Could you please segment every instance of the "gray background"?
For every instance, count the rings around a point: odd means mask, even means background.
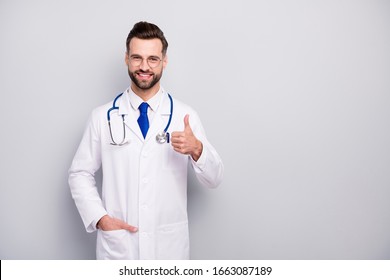
[[[56,1],[0,0],[0,117],[2,121],[0,143],[0,259],[94,259],[95,235],[86,233],[70,194],[67,182],[67,172],[91,110],[97,106],[107,102],[128,86],[129,80],[124,62],[125,40],[135,21],[146,20],[158,24],[165,33],[170,45],[168,50],[169,62],[163,78],[163,86],[177,98],[191,104],[201,116],[209,138],[223,158],[226,172],[224,181],[218,190],[203,190],[191,175],[189,187],[189,207],[192,253],[192,259],[390,259],[390,63],[390,1],[379,0],[301,1],[209,1],[146,1]]]

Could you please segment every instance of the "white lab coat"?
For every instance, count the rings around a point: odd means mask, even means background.
[[[145,140],[142,135],[136,119],[127,117],[131,109],[129,94],[126,90],[117,103],[120,109],[111,112],[111,121],[113,136],[118,144],[122,139],[123,131],[121,114],[125,115],[127,145],[117,146],[110,145],[110,138],[107,120],[107,110],[112,107],[112,102],[98,108],[93,111],[79,147],[69,170],[69,183],[72,195],[87,231],[91,232],[96,230],[96,224],[101,217],[107,214],[123,220],[129,224],[138,227],[138,232],[132,233],[126,230],[104,231],[98,229],[96,253],[97,259],[189,259],[189,240],[187,210],[187,173],[188,161],[192,166],[200,182],[207,187],[215,187],[221,182],[223,173],[223,164],[218,154],[207,140],[197,113],[188,106],[174,98],[173,116],[169,131],[184,131],[184,115],[190,114],[190,125],[195,135],[203,144],[203,152],[197,163],[188,156],[175,152],[170,144],[158,144],[155,139],[157,133],[163,131],[168,121],[170,112],[170,103],[167,93],[163,92],[160,105],[151,123]],[[103,170],[102,197],[98,193],[94,177],[95,172],[102,166]]]

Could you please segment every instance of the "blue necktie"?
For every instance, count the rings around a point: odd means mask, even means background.
[[[138,120],[137,120],[144,138],[146,137],[147,132],[149,128],[149,122],[147,114],[147,110],[149,106],[148,103],[144,102],[142,103],[141,103],[139,107],[140,113]]]

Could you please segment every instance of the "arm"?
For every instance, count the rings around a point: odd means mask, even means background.
[[[69,178],[68,180],[72,196],[88,233],[96,230],[96,223],[107,213],[104,207],[96,186],[95,173],[101,166],[101,162],[100,139],[98,131],[98,124],[96,116],[93,113],[90,118],[82,139],[69,170]]]

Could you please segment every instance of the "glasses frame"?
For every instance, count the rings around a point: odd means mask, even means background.
[[[160,66],[163,59],[157,56],[150,56],[146,58],[144,58],[139,55],[134,55],[136,54],[131,55],[129,54],[128,56],[129,64],[134,67],[138,67],[142,65],[143,61],[146,59],[148,66],[152,69],[156,68]],[[154,63],[153,61],[151,66],[151,60],[155,60],[154,59],[159,61],[157,65],[153,66],[152,67],[153,63]],[[140,61],[139,62],[135,62],[134,58],[135,59],[140,59]]]

